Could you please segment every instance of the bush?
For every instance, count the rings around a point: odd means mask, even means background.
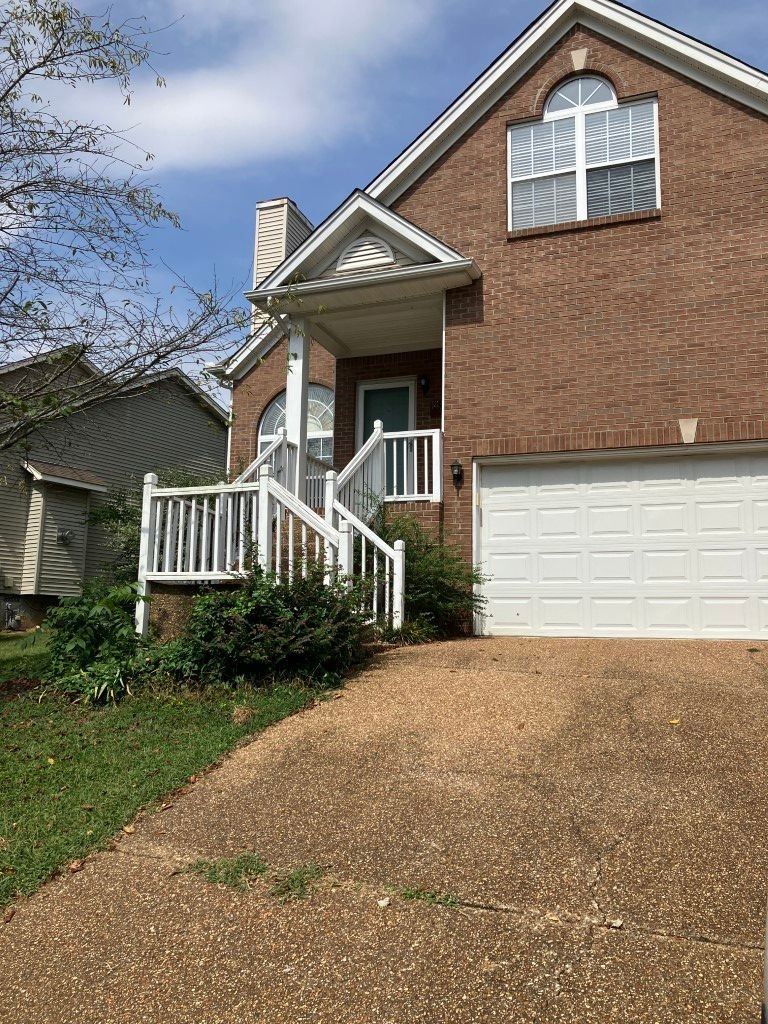
[[[243,586],[231,591],[209,591],[195,599],[181,637],[156,647],[145,656],[145,673],[205,684],[227,682],[240,678],[251,680],[301,679],[316,685],[334,685],[341,675],[361,660],[364,643],[370,631],[365,614],[360,611],[358,594],[339,585],[325,585],[322,568],[312,568],[306,577],[280,581],[256,568]]]
[[[110,588],[100,580],[86,586],[81,597],[62,598],[56,607],[49,611],[46,621],[50,662],[46,675],[46,680],[57,689],[97,700],[113,699],[128,687],[127,673],[137,648],[138,639],[135,632],[134,615],[137,589],[135,584],[124,584]]]
[[[405,515],[391,516],[382,505],[377,512],[374,529],[389,545],[399,538],[405,542],[405,620],[402,629],[394,634],[385,634],[385,638],[397,639],[407,643],[419,643],[460,634],[470,629],[473,615],[482,610],[486,600],[474,590],[485,579],[479,569],[466,561],[457,550],[438,541],[414,519]]]

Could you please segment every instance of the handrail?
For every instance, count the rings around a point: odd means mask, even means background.
[[[336,547],[339,542],[339,532],[298,498],[270,476],[268,486],[269,492],[282,504],[330,543]]]
[[[439,428],[426,429],[399,431],[388,431],[383,433],[383,440],[400,439],[407,439],[421,437],[431,437],[440,432]]]
[[[259,482],[247,483],[237,483],[236,481],[229,484],[225,483],[196,487],[166,488],[153,488],[152,493],[153,497],[188,497],[200,495],[239,492],[259,491]]]
[[[389,557],[393,559],[396,557],[394,548],[390,546],[353,513],[337,500],[335,500],[333,505],[334,509],[338,513],[340,517],[348,522],[360,533]]]
[[[248,478],[256,474],[261,465],[265,464],[270,457],[282,446],[284,440],[284,436],[279,436],[256,458],[249,465],[233,482],[237,484],[246,482]],[[284,433],[284,428],[280,428],[279,433]]]
[[[339,488],[343,487],[366,460],[371,452],[375,449],[380,442],[383,436],[383,425],[381,421],[376,421],[374,425],[374,431],[348,464],[344,469],[339,472],[337,482]]]

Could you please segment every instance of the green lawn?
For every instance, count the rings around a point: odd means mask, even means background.
[[[114,706],[95,707],[71,703],[64,697],[32,690],[0,697],[0,906],[33,891],[58,869],[100,847],[143,807],[151,805],[212,763],[244,737],[310,704],[315,696],[300,687],[280,686],[267,690],[243,689],[214,693],[138,694]],[[5,656],[4,640],[0,665],[15,664],[13,655]],[[27,658],[44,656],[27,652]]]
[[[38,679],[47,667],[49,658],[47,651],[47,637],[43,631],[34,631],[26,634],[0,633],[0,683],[18,679]]]

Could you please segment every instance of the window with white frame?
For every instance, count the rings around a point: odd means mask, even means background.
[[[331,389],[319,384],[309,384],[308,389],[307,418],[307,449],[308,453],[331,464],[333,457],[334,399],[334,394]],[[271,401],[265,410],[260,421],[258,437],[258,451],[260,455],[276,438],[278,429],[285,426],[286,393],[284,391]]]
[[[655,208],[660,206],[657,140],[657,108],[655,99],[619,104],[613,89],[607,81],[595,76],[582,76],[568,81],[553,91],[546,104],[542,121],[509,127],[509,229],[517,230]]]

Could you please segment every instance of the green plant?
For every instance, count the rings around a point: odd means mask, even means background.
[[[433,890],[426,890],[416,887],[404,889],[401,893],[403,899],[409,901],[417,901],[422,902],[430,906],[441,906],[451,908],[458,906],[459,901],[453,894],[443,894]]]
[[[58,690],[74,693],[98,702],[115,698],[128,690],[130,666],[137,649],[137,638],[134,626],[134,611],[137,598],[136,584],[124,584],[110,588],[99,580],[88,585],[80,597],[63,598],[47,616],[48,646],[50,663],[45,680]]]
[[[250,886],[251,881],[265,874],[268,866],[256,853],[245,853],[231,858],[220,858],[214,861],[199,860],[190,865],[187,871],[201,874],[209,883],[225,885],[240,891],[246,891]]]
[[[454,548],[440,542],[414,519],[406,515],[391,516],[383,504],[376,512],[374,528],[384,540],[392,545],[397,538],[405,541],[405,621],[401,631],[385,631],[384,638],[410,643],[418,643],[459,634],[467,630],[474,615],[482,609],[486,601],[475,589],[485,580],[479,569],[470,563]]]
[[[311,568],[306,577],[280,581],[256,567],[242,586],[230,591],[209,591],[196,598],[180,638],[155,647],[144,656],[144,673],[151,677],[168,677],[207,684],[229,682],[236,678],[259,680],[281,678],[302,679],[319,688],[337,685],[341,675],[364,657],[364,643],[370,630],[356,593],[341,586],[325,585],[323,567]]]
[[[18,896],[29,895],[56,870],[108,844],[115,833],[145,807],[157,806],[173,791],[185,785],[242,740],[313,703],[313,693],[300,686],[280,685],[273,687],[210,687],[203,691],[186,688],[136,690],[131,699],[103,705],[73,701],[64,693],[34,690],[3,701],[0,722],[0,907]]]
[[[321,878],[324,873],[323,869],[318,865],[310,863],[278,876],[269,889],[269,895],[278,899],[282,902],[286,902],[292,899],[304,899],[308,894],[311,884]]]
[[[0,683],[12,681],[29,680],[39,680],[46,672],[50,662],[47,644],[48,640],[47,633],[39,628],[28,634],[0,634]]]

